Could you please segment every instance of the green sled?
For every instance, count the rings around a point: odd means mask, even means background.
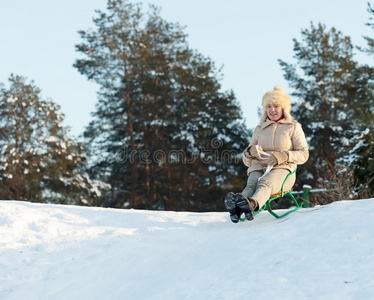
[[[296,171],[296,170],[287,175],[285,179],[282,184],[281,191],[281,192],[277,194],[271,195],[270,199],[262,206],[262,208],[255,212],[254,213],[255,216],[266,209],[272,215],[276,218],[282,218],[299,209],[303,206],[303,203],[298,203],[292,193],[291,194],[292,189],[287,191],[283,191],[283,187],[289,176],[297,172]],[[287,195],[289,195],[293,201],[296,207],[284,213],[279,215],[272,210],[271,206],[271,202],[277,199],[282,198]],[[240,220],[245,221],[246,219],[242,217]]]

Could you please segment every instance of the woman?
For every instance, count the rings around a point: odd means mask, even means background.
[[[235,223],[239,221],[241,214],[244,213],[247,220],[252,220],[254,216],[254,212],[261,208],[267,201],[272,194],[279,193],[283,182],[287,175],[295,170],[297,165],[303,164],[307,161],[309,154],[305,136],[300,124],[292,118],[290,114],[291,106],[290,98],[286,95],[280,86],[275,86],[273,90],[268,92],[264,95],[262,100],[263,112],[262,123],[256,127],[249,145],[244,151],[243,156],[243,162],[248,168],[247,172],[248,176],[247,185],[241,193],[235,194],[231,192],[227,194],[224,201],[227,210],[229,211],[231,220]],[[296,175],[289,176],[283,190],[290,190],[295,183]],[[267,169],[271,171],[266,172]]]

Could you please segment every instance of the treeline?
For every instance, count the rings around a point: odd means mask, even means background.
[[[0,86],[0,129],[0,198],[33,201],[126,208],[206,211],[223,209],[223,197],[229,191],[239,191],[245,186],[246,170],[241,161],[241,154],[249,141],[252,131],[245,126],[239,104],[233,91],[222,91],[220,83],[222,74],[210,59],[189,48],[183,28],[175,23],[170,23],[160,17],[160,9],[152,5],[145,14],[141,5],[121,0],[108,0],[107,11],[98,11],[93,21],[94,29],[79,32],[82,42],[76,46],[79,57],[73,65],[80,73],[99,85],[98,100],[92,121],[84,130],[82,144],[69,137],[68,130],[61,125],[63,118],[58,105],[48,100],[40,99],[40,89],[23,77],[10,75],[8,87]],[[302,30],[301,41],[294,39],[295,64],[279,61],[285,77],[293,89],[293,99],[298,99],[293,108],[293,116],[302,124],[309,142],[311,155],[308,164],[299,169],[298,184],[308,183],[314,186],[328,183],[335,184],[339,175],[350,173],[350,193],[357,195],[364,190],[373,195],[373,92],[372,67],[360,64],[353,59],[354,48],[349,38],[333,28],[328,31],[321,23],[317,26],[311,24],[311,28]],[[374,52],[374,41],[367,36],[368,49],[359,49],[371,56]],[[334,171],[335,177],[326,178],[329,171]],[[369,5],[369,14],[374,14]]]
[[[245,169],[241,162],[240,155],[247,143],[250,132],[244,124],[240,107],[232,91],[222,92],[220,83],[221,73],[210,59],[187,46],[186,35],[178,24],[170,23],[161,18],[159,9],[153,6],[146,14],[142,12],[140,4],[135,4],[125,1],[109,1],[106,12],[98,11],[94,20],[95,30],[80,31],[82,43],[75,46],[80,56],[73,66],[89,79],[99,83],[100,89],[94,119],[85,129],[83,145],[69,141],[58,121],[54,119],[53,126],[45,123],[45,128],[28,125],[35,122],[47,122],[36,106],[32,115],[23,111],[22,103],[28,103],[38,96],[38,90],[32,91],[27,96],[14,86],[28,86],[22,78],[11,77],[10,90],[3,90],[1,97],[5,106],[2,110],[8,119],[2,118],[3,126],[12,133],[2,135],[2,161],[7,164],[3,172],[1,198],[37,201],[57,201],[69,193],[72,202],[123,208],[127,207],[178,210],[216,210],[223,207],[222,198],[228,189],[239,189],[245,181]],[[37,151],[35,145],[30,146],[44,161],[35,161],[35,170],[39,169],[41,174],[34,178],[31,168],[24,174],[25,164],[19,160],[16,166],[15,155],[28,158],[28,153],[22,149],[29,149],[29,139],[41,147],[51,147]],[[29,136],[24,137],[25,145],[19,146],[17,131],[30,130]],[[93,190],[90,196],[81,194],[79,200],[75,189],[84,187],[87,192]],[[38,137],[33,127],[43,130]],[[23,123],[20,128],[14,127],[13,123]],[[11,113],[13,109],[20,111],[17,116]],[[69,190],[62,188],[69,182]],[[86,187],[78,178],[86,181]]]

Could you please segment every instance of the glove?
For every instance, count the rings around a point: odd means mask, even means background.
[[[244,157],[245,157],[249,159],[251,158],[251,156],[247,148],[246,148],[243,153]]]
[[[283,163],[288,161],[289,157],[287,152],[283,151],[278,151],[280,152],[275,152],[268,158],[267,163],[268,166],[272,166],[279,165]]]
[[[252,145],[250,149],[249,150],[251,156],[256,158],[259,159],[258,150],[257,152],[256,145]],[[259,150],[259,151],[263,151],[262,147],[259,145],[257,145]]]

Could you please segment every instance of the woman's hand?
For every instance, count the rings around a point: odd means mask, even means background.
[[[272,166],[279,165],[283,163],[288,161],[289,157],[287,152],[283,151],[279,151],[275,152],[268,158],[267,163],[268,166]]]
[[[252,145],[250,149],[249,150],[251,156],[256,158],[259,159],[260,159],[259,154],[258,152],[260,151],[261,152],[263,151],[262,147],[259,145]]]

